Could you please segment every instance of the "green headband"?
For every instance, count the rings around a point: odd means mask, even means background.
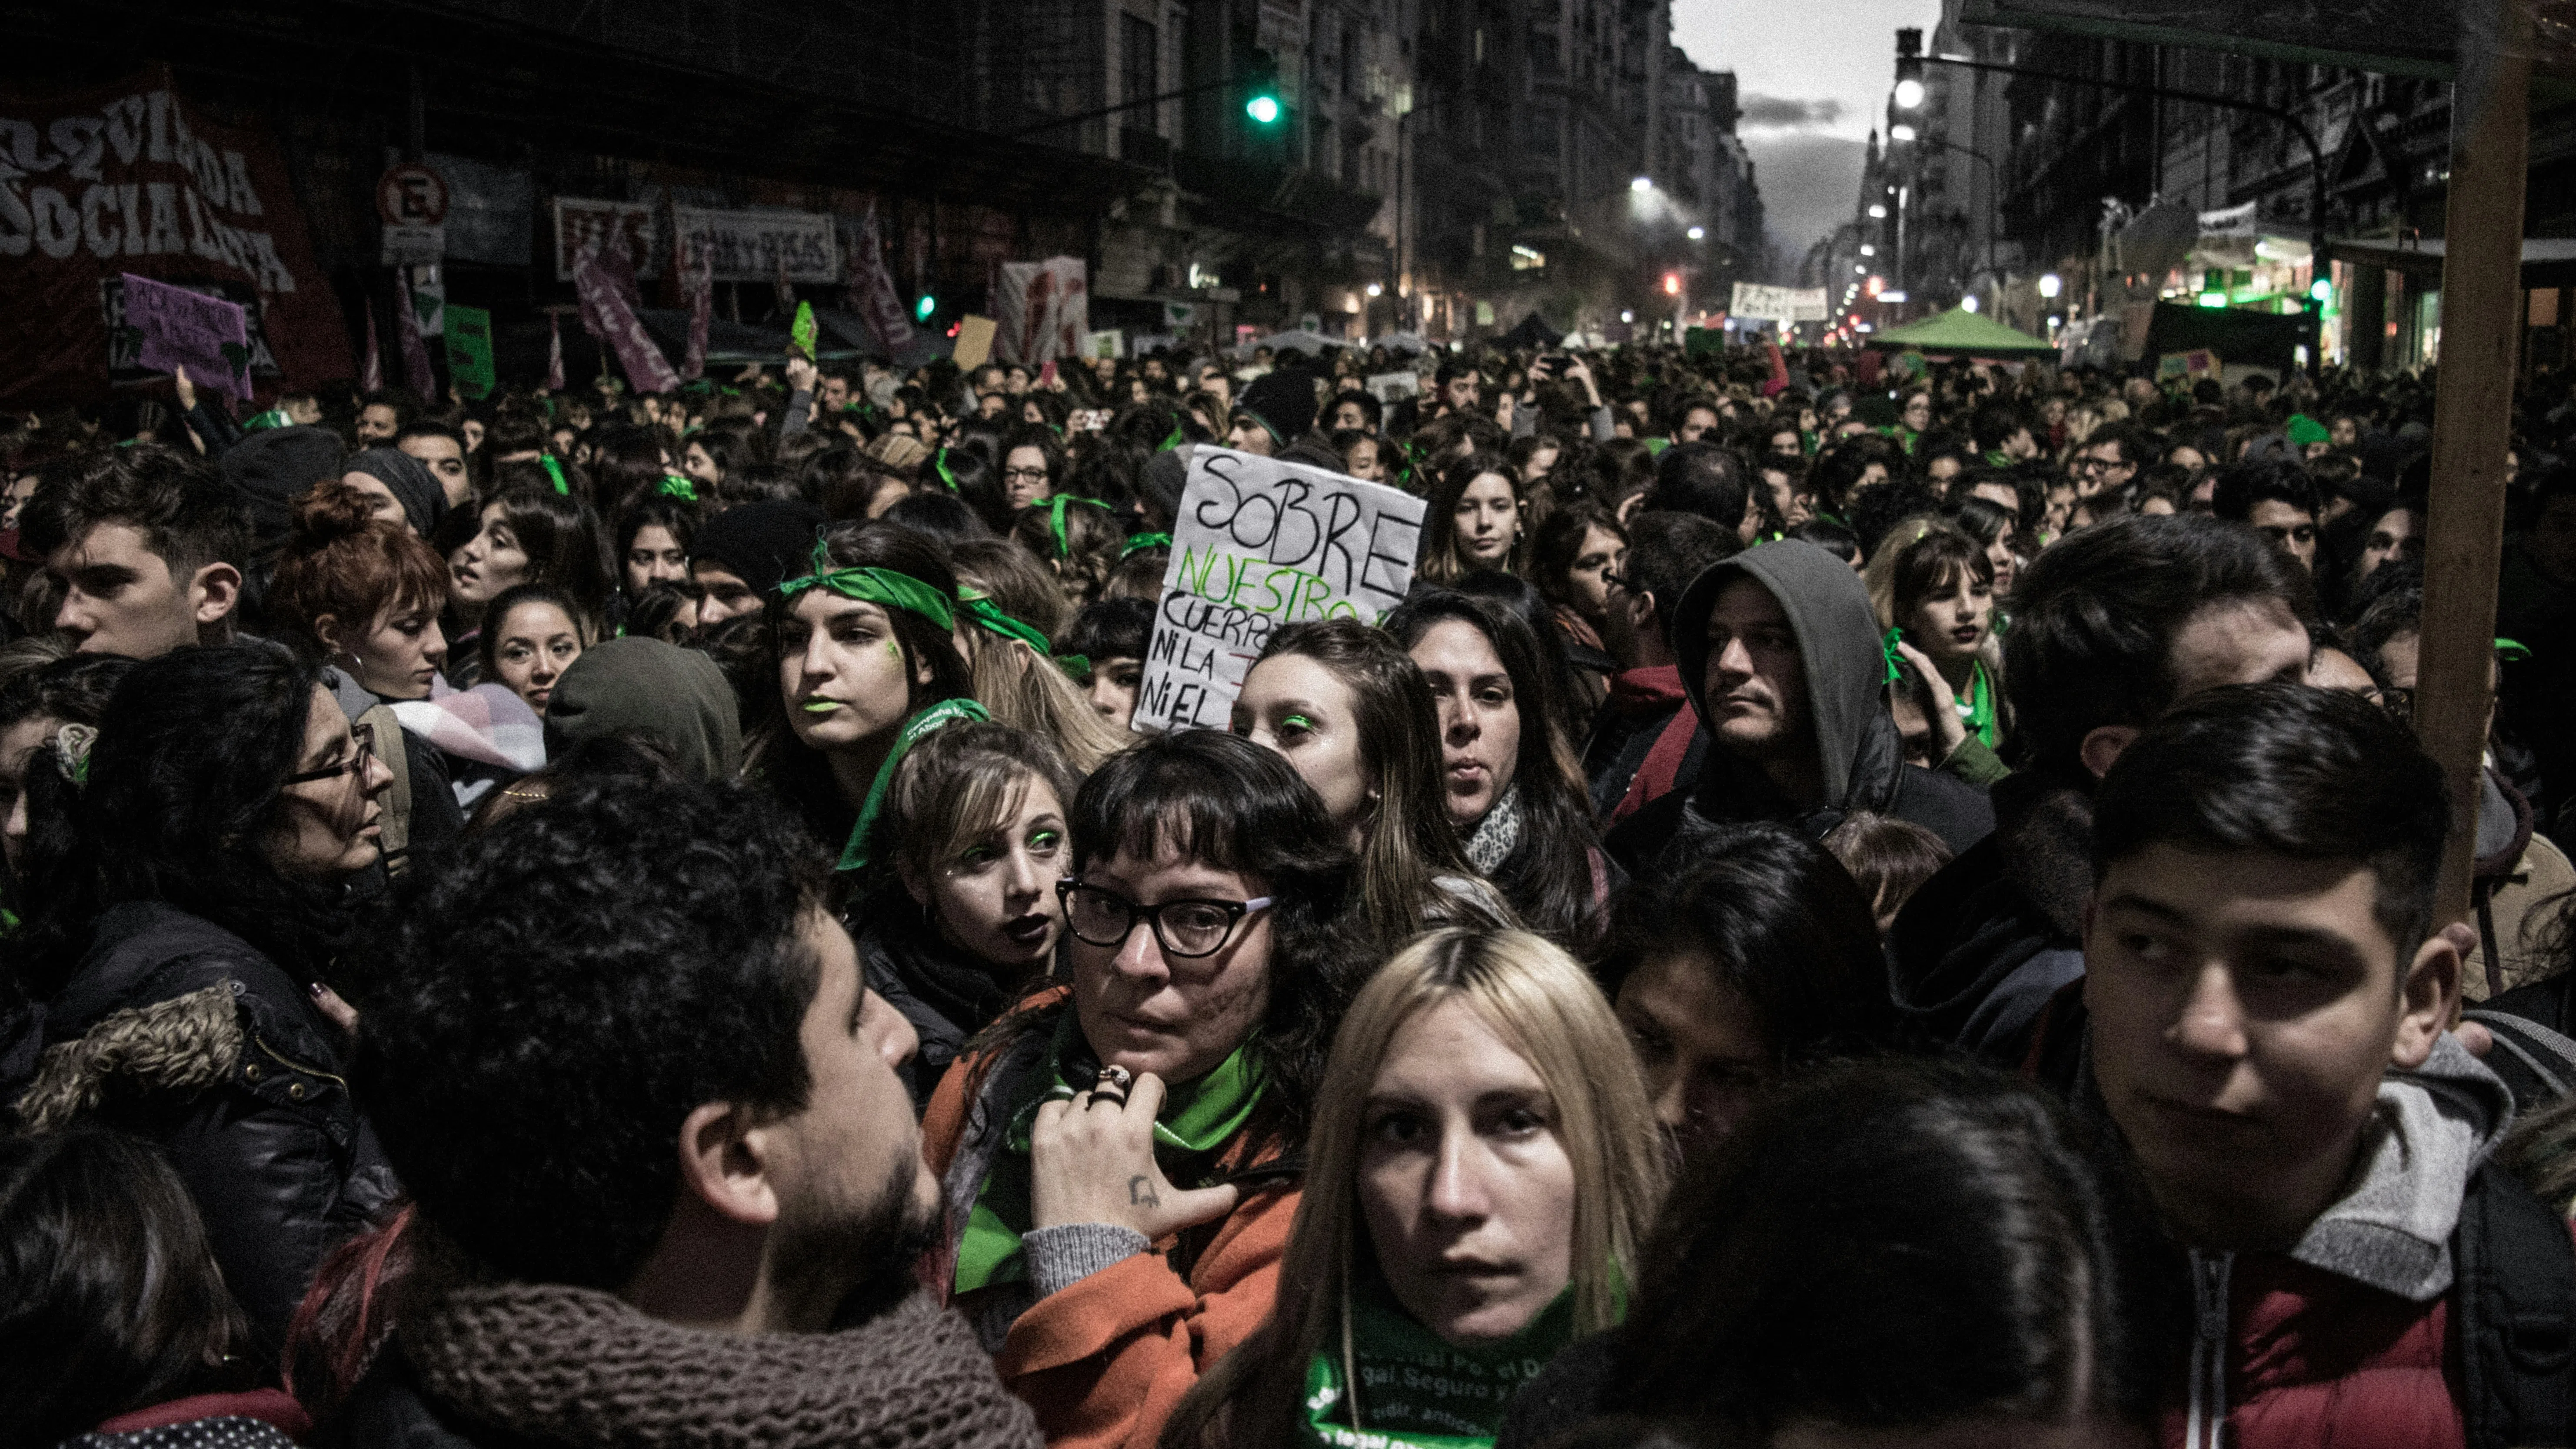
[[[1166,452],[1186,445],[1188,440],[1183,426],[1177,422],[1171,432],[1156,448],[1157,453]]]
[[[922,738],[946,725],[963,721],[987,722],[991,715],[971,698],[957,698],[926,707],[905,723],[873,781],[835,871],[861,870],[870,862],[867,840],[882,810],[895,770],[906,752]],[[919,588],[919,582],[905,579]]]
[[[1033,626],[1004,612],[986,594],[971,589],[960,592],[960,607],[971,621],[989,632],[1024,643],[1043,656],[1049,656],[1051,646],[1045,635]]]
[[[934,467],[937,475],[946,485],[953,494],[959,491],[959,485],[946,460],[946,448],[942,447],[933,454]]]
[[[665,473],[657,486],[657,492],[661,495],[677,498],[694,504],[699,501],[695,481],[685,475]]]
[[[540,453],[539,462],[550,478],[555,491],[559,494],[569,496],[571,490],[560,463],[551,453]]]
[[[1131,536],[1122,547],[1120,555],[1121,562],[1136,553],[1153,548],[1169,548],[1173,546],[1172,536],[1167,533],[1144,533]]]
[[[955,606],[946,594],[914,577],[894,570],[870,567],[834,568],[826,541],[817,539],[810,574],[780,584],[781,598],[790,600],[807,589],[820,586],[846,598],[906,610],[930,621],[943,631],[954,629]]]
[[[1107,510],[1110,506],[1096,499],[1080,498],[1064,493],[1057,493],[1049,502],[1050,530],[1060,557],[1070,558],[1071,552],[1065,521],[1068,506],[1077,503],[1089,504]]]

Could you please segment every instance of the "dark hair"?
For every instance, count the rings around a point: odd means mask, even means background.
[[[1528,927],[1582,958],[1594,955],[1607,928],[1601,903],[1594,898],[1591,853],[1595,841],[1588,801],[1574,781],[1579,778],[1570,745],[1557,725],[1560,710],[1533,631],[1518,616],[1449,589],[1419,588],[1389,615],[1383,625],[1408,653],[1436,624],[1461,621],[1485,635],[1511,681],[1520,734],[1513,784],[1520,790],[1523,823],[1519,844],[1488,876]]]
[[[101,722],[115,687],[136,662],[119,655],[73,654],[13,675],[0,689],[0,732],[29,719],[46,718],[95,727]],[[20,882],[49,873],[47,862],[57,861],[70,846],[74,832],[72,814],[79,796],[48,749],[40,747],[22,774],[18,793],[24,797],[28,826],[19,873],[8,881],[4,898],[23,916],[28,913],[28,896]],[[14,802],[0,795],[0,815]]]
[[[1774,1095],[1688,1169],[1639,1260],[1657,1264],[1616,1337],[1602,1399],[1632,1414],[1695,1418],[1730,1443],[1768,1443],[1783,1423],[1808,1418],[1862,1430],[1926,1428],[1969,1417],[2062,1422],[2090,1413],[2146,1425],[2156,1400],[2169,1315],[2141,1196],[2057,1104],[2029,1085],[1972,1066],[1891,1060],[1833,1068]]]
[[[931,479],[940,479],[953,499],[963,502],[991,534],[1002,535],[1008,532],[1012,510],[1001,474],[1007,451],[1001,447],[998,431],[987,425],[980,430],[962,422],[957,431],[959,445],[935,449],[922,474],[925,488],[913,496],[920,497]]]
[[[208,565],[219,562],[246,569],[251,559],[250,523],[234,492],[210,466],[191,453],[155,444],[99,450],[48,474],[22,515],[22,547],[40,560],[105,523],[120,523],[140,530],[147,550],[164,561],[177,582]]]
[[[2037,431],[2029,417],[2014,405],[2003,402],[1988,402],[1976,408],[1971,415],[1969,431],[1973,445],[1980,454],[2000,451],[2016,433],[2026,430]]]
[[[633,498],[619,513],[614,534],[613,566],[616,578],[622,588],[627,557],[641,531],[648,527],[660,527],[668,530],[685,555],[690,550],[702,518],[699,508],[688,501],[657,493],[644,493]]]
[[[36,913],[19,944],[31,994],[41,999],[59,989],[84,954],[96,914],[121,901],[160,901],[232,931],[291,973],[312,981],[348,945],[354,924],[344,882],[289,878],[271,860],[268,846],[284,780],[302,753],[320,670],[273,642],[252,641],[221,647],[188,647],[132,667],[109,700],[73,815],[74,835],[61,857],[27,882]]]
[[[148,1145],[103,1128],[77,1126],[45,1135],[0,1137],[0,1284],[0,1364],[0,1445],[41,1447],[81,1436],[115,1415],[232,1385],[218,1364],[250,1335],[244,1315],[224,1284],[195,1204],[177,1173]]]
[[[468,1252],[511,1277],[614,1291],[631,1277],[663,1232],[680,1189],[676,1131],[692,1109],[721,1101],[783,1116],[803,1109],[811,1083],[799,1033],[820,969],[802,934],[825,884],[822,857],[777,808],[741,784],[605,779],[579,782],[460,842],[452,859],[400,908],[380,946],[380,983],[362,1018],[352,1086],[422,1215]]]
[[[971,538],[992,537],[996,532],[979,515],[954,493],[929,487],[925,483],[891,506],[881,517],[881,521],[898,524],[952,545]]]
[[[1072,864],[1077,877],[1092,863],[1121,855],[1149,860],[1168,849],[1206,865],[1254,877],[1273,900],[1267,1007],[1251,1039],[1280,1093],[1277,1099],[1291,1130],[1303,1131],[1340,1012],[1374,961],[1351,949],[1345,915],[1355,864],[1319,797],[1280,755],[1255,743],[1216,730],[1186,730],[1155,736],[1110,757],[1086,780],[1071,805]]]
[[[671,471],[665,461],[664,435],[658,428],[622,427],[604,430],[592,444],[589,469],[597,492],[596,504],[603,510],[630,515],[637,503],[656,496],[663,477]],[[623,555],[625,538],[621,535],[619,554]]]
[[[2288,460],[2236,462],[2218,473],[2213,491],[2212,511],[2219,519],[2250,523],[2253,508],[2261,502],[2278,501],[2316,517],[2320,512],[2317,490],[2305,467]]]
[[[1651,595],[1655,600],[1658,625],[1669,622],[1669,610],[1678,603],[1684,589],[1707,568],[1743,551],[1738,533],[1696,513],[1641,511],[1633,515],[1627,531],[1628,549],[1622,571],[1629,592]]]
[[[1572,601],[1568,577],[1591,530],[1599,529],[1625,545],[1628,533],[1607,507],[1583,497],[1557,507],[1538,529],[1532,553],[1532,582],[1542,595],[1553,605],[1570,606]]]
[[[547,487],[512,486],[485,500],[477,514],[497,506],[531,564],[531,580],[553,584],[578,602],[582,615],[595,636],[603,631],[615,580],[622,576],[610,563],[598,514],[585,502]]]
[[[2157,843],[2203,853],[2257,852],[2302,860],[2355,862],[2374,872],[2374,918],[2397,947],[2401,965],[2429,934],[2441,849],[2450,818],[2448,792],[2440,770],[2406,729],[2359,694],[2286,683],[2219,687],[2193,696],[2139,735],[2105,776],[2096,795],[2093,855],[2096,880],[2113,865]]]
[[[512,586],[495,597],[486,608],[477,639],[480,679],[498,683],[497,658],[502,634],[510,613],[529,604],[551,605],[564,613],[585,647],[600,640],[573,597],[550,584],[531,581]]]
[[[1353,403],[1360,407],[1369,427],[1376,428],[1383,424],[1383,406],[1375,395],[1363,389],[1345,388],[1332,396],[1325,405],[1323,416],[1330,419],[1343,403]]]
[[[1442,466],[1428,493],[1418,555],[1416,578],[1442,584],[1452,583],[1470,569],[1459,550],[1456,517],[1458,504],[1476,480],[1489,474],[1503,478],[1512,496],[1523,528],[1529,525],[1527,489],[1507,459],[1493,452],[1475,451]],[[1505,567],[1514,566],[1524,555],[1526,539],[1516,541],[1506,555]]]
[[[1876,917],[1891,920],[1913,894],[1954,857],[1950,847],[1936,833],[1914,822],[1865,810],[1852,812],[1824,836],[1822,845],[1841,862],[1868,899]]]
[[[2159,447],[2152,436],[2139,427],[2124,423],[2109,423],[2094,428],[2078,445],[2079,449],[2088,450],[2105,443],[2113,443],[2121,449],[2121,462],[2136,465],[2141,472],[2160,461],[2164,450]]]
[[[1688,868],[1672,876],[1642,881],[1624,889],[1613,907],[1614,942],[1605,973],[1613,989],[1645,960],[1685,956],[1706,959],[1716,982],[1741,995],[1760,1017],[1766,1043],[1782,1065],[1872,1046],[1884,1038],[1896,1017],[1872,904],[1842,865],[1826,848],[1775,822],[1723,825],[1693,848]]]
[[[1928,598],[1936,597],[1956,587],[1963,576],[1991,588],[1995,568],[1981,544],[1957,528],[1934,522],[1898,550],[1893,562],[1891,578],[1892,626],[1905,627],[1909,615]]]
[[[1815,544],[1846,564],[1856,563],[1862,558],[1858,537],[1849,527],[1823,519],[1811,519],[1787,529],[1786,537]]]
[[[2304,622],[2307,596],[2294,564],[2250,529],[2204,516],[2139,516],[2119,517],[2074,534],[2042,552],[2016,582],[2016,611],[2005,639],[2005,689],[2023,745],[2034,765],[2069,766],[2086,734],[2103,725],[2143,725],[2165,712],[2176,696],[2169,658],[2174,637],[2193,616],[2211,606],[2244,601],[2276,600]]]
[[[1108,598],[1082,607],[1060,641],[1061,653],[1085,657],[1095,666],[1110,658],[1144,659],[1155,621],[1154,605],[1138,598]]]
[[[1680,443],[1665,450],[1657,464],[1656,483],[1640,506],[1648,510],[1699,514],[1733,533],[1740,529],[1752,490],[1745,462],[1734,450],[1712,441]],[[1705,399],[1694,399],[1685,408],[1715,407]]]

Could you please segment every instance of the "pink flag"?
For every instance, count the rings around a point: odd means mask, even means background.
[[[416,299],[412,288],[410,267],[397,268],[397,332],[407,383],[415,394],[424,400],[434,398],[435,380],[427,350],[420,331]]]
[[[875,211],[873,205],[859,223],[853,248],[848,258],[846,284],[849,308],[861,317],[889,356],[898,356],[913,342],[914,330],[882,254]]]
[[[547,381],[546,385],[549,392],[561,392],[566,389],[566,383],[560,325],[560,312],[550,313],[550,348]]]
[[[677,389],[681,381],[647,334],[636,311],[633,263],[621,253],[605,257],[596,241],[578,253],[573,271],[584,327],[614,351],[633,388],[642,393],[667,393]]]
[[[379,391],[384,387],[382,359],[376,318],[371,304],[364,306],[366,329],[366,345],[360,381],[361,391],[371,393]]]
[[[681,376],[689,381],[703,377],[712,309],[712,261],[703,243],[683,241],[689,259],[680,272],[690,311],[689,332]]]

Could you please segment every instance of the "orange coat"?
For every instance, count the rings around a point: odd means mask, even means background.
[[[1294,1186],[1247,1190],[1184,1279],[1166,1261],[1175,1237],[1040,1300],[1013,1323],[995,1363],[1006,1387],[1032,1406],[1051,1449],[1152,1449],[1174,1407],[1204,1372],[1257,1329],[1269,1314],[1300,1193]],[[944,1178],[959,1149],[971,1105],[966,1089],[987,1063],[981,1054],[963,1058],[941,1078],[923,1121],[923,1152],[933,1171]],[[1279,1156],[1275,1142],[1256,1152],[1240,1137],[1219,1160],[1233,1173]],[[945,1298],[954,1276],[940,1285]]]

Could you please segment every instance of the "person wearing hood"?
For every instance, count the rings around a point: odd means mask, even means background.
[[[585,741],[618,731],[637,730],[651,737],[689,778],[707,781],[727,780],[739,772],[743,755],[738,705],[719,667],[704,653],[648,637],[609,639],[584,650],[554,685],[544,718],[544,759],[560,759]]]
[[[418,537],[430,539],[449,508],[444,489],[425,463],[390,446],[364,450],[347,460],[341,481],[376,500],[376,516],[408,527]]]
[[[1997,830],[1946,866],[1911,899],[1890,933],[1896,999],[1915,1029],[2004,1065],[2020,1064],[2051,997],[2078,979],[2096,784],[2131,740],[2185,697],[2216,685],[2303,679],[2311,652],[2298,601],[2308,598],[2295,564],[2251,529],[2198,515],[2120,517],[2083,531],[2045,550],[2019,581],[2004,674],[2022,766],[1991,789]]]
[[[2189,1255],[2173,1286],[2192,1295],[2192,1352],[2174,1360],[2164,1399],[2164,1442],[2255,1449],[2294,1444],[2515,1444],[2561,1440],[2568,1429],[2566,1325],[2576,1297],[2576,1247],[2560,1214],[2486,1159],[2514,1117],[2507,1086],[2446,1029],[2459,1004],[2465,927],[2434,929],[2436,885],[2450,802],[2439,768],[2389,715],[2351,693],[2274,683],[2211,690],[2177,708],[2126,747],[2095,796],[2091,896],[2084,915],[2084,1048],[2074,1090],[2116,1126],[2169,1233]],[[2537,1357],[2527,1335],[2546,1317],[2553,1347]]]
[[[1708,727],[1712,742],[1695,781],[1634,812],[1605,842],[1614,860],[1640,875],[1680,864],[1665,857],[1722,822],[1776,819],[1817,840],[1855,811],[1909,820],[1938,834],[1954,851],[1964,851],[1992,832],[1994,813],[1982,790],[1903,761],[1901,740],[1884,704],[1885,654],[1865,585],[1840,558],[1803,540],[1780,540],[1751,549],[1706,570],[1682,593],[1669,622],[1669,643],[1693,711]]]
[[[1266,373],[1246,386],[1240,403],[1233,410],[1227,444],[1235,449],[1342,472],[1341,455],[1323,441],[1310,438],[1318,410],[1313,377],[1301,369],[1291,368]]]

